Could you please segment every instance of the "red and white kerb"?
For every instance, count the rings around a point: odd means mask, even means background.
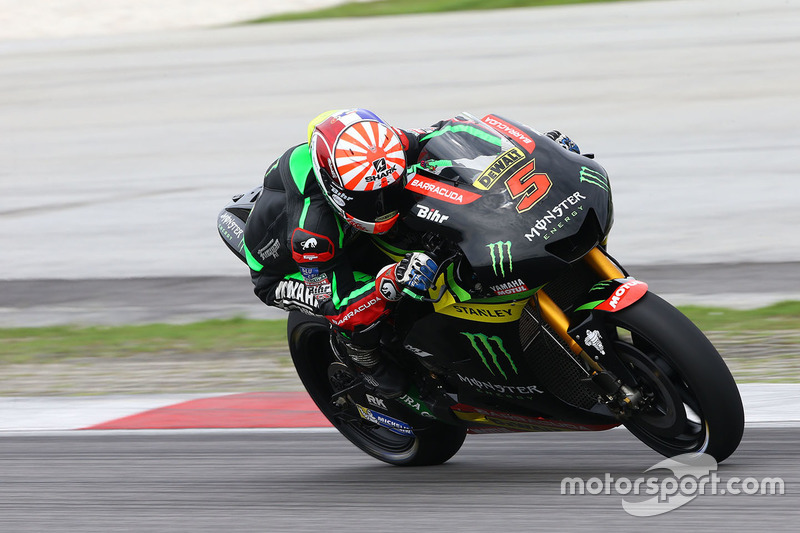
[[[401,140],[393,130],[382,123],[371,121],[361,121],[346,127],[339,136],[334,145],[333,162],[345,189],[353,191],[369,191],[383,188],[400,179],[405,168],[405,156]]]

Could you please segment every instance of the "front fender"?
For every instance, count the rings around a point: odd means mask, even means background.
[[[602,281],[594,285],[588,292],[584,299],[585,303],[574,310],[577,311],[594,310],[612,312],[618,311],[631,305],[642,298],[648,289],[647,283],[628,276],[628,278],[607,280]]]

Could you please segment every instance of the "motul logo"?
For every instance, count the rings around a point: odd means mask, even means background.
[[[597,307],[597,309],[608,311],[615,311],[620,310],[632,304],[640,299],[647,291],[648,285],[642,281],[632,279],[620,285],[608,299]]]
[[[612,296],[608,304],[615,310],[620,300],[624,295],[630,287],[641,284],[643,283],[635,279],[634,281],[628,282],[619,287]]]

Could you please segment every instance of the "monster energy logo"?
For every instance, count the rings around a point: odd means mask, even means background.
[[[511,254],[511,241],[500,241],[486,245],[489,249],[492,262],[492,269],[496,277],[498,274],[498,264],[501,277],[506,277],[504,266],[505,260],[505,254],[508,254],[509,272],[513,272],[513,260]]]
[[[608,181],[607,177],[602,174],[587,167],[583,166],[580,171],[580,181],[589,183],[599,187],[609,192]]]
[[[510,364],[516,375],[518,371],[510,355],[505,349],[501,338],[496,336],[489,337],[484,334],[476,334],[461,332],[461,334],[467,337],[484,364],[492,375],[496,375],[485,354],[488,354],[491,358],[494,366],[506,380],[508,379],[506,374],[502,368],[500,363],[498,354],[493,347],[492,343],[494,343]],[[480,340],[480,345],[476,342]]]

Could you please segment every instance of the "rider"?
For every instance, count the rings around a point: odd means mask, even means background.
[[[406,290],[421,294],[432,286],[437,264],[423,252],[408,253],[400,262],[387,265],[369,265],[370,254],[364,252],[362,234],[382,235],[390,231],[404,212],[413,204],[404,188],[406,168],[415,164],[427,138],[447,121],[439,122],[430,128],[408,131],[392,127],[364,108],[324,112],[312,120],[308,128],[308,142],[290,148],[270,166],[265,175],[263,191],[248,218],[244,233],[245,252],[257,296],[268,305],[324,316],[338,334],[337,344],[343,348],[362,374],[368,387],[385,398],[400,397],[407,389],[405,374],[379,353],[379,325]],[[552,131],[549,136],[571,150],[559,134]]]
[[[410,253],[397,263],[384,266],[376,276],[374,267],[364,268],[368,254],[360,252],[359,233],[383,234],[389,231],[399,219],[405,201],[404,182],[407,161],[413,161],[419,148],[419,134],[393,128],[367,109],[324,112],[310,122],[308,130],[309,142],[290,148],[266,172],[263,192],[247,220],[244,236],[246,254],[257,296],[268,305],[324,316],[339,334],[340,343],[376,392],[386,397],[397,397],[406,391],[405,375],[378,354],[379,324],[406,289],[424,293],[431,285],[437,266],[425,253]]]

